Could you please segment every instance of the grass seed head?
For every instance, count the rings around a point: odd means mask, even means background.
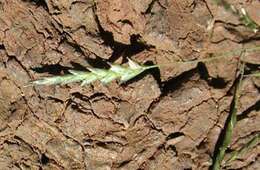
[[[86,68],[90,71],[89,72],[73,70],[69,70],[70,74],[62,76],[47,77],[37,80],[31,82],[32,85],[49,85],[62,84],[66,84],[74,82],[82,82],[81,85],[82,86],[86,85],[98,80],[103,84],[107,84],[114,80],[119,79],[120,79],[120,83],[123,83],[135,77],[144,71],[151,68],[158,67],[157,65],[147,66],[143,66],[129,59],[128,60],[128,67],[123,66],[119,65],[111,64],[109,69],[91,68]]]

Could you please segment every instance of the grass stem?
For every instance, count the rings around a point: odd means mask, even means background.
[[[245,48],[237,49],[232,51],[219,53],[213,54],[212,57],[195,60],[189,61],[180,61],[172,62],[165,64],[161,64],[157,66],[159,67],[172,66],[174,64],[195,64],[201,62],[210,62],[210,61],[219,59],[224,58],[233,57],[234,55],[238,55],[242,53],[240,52],[246,52],[250,53],[251,52],[260,51],[260,46],[255,46],[257,47]],[[243,61],[243,57],[240,57],[241,61]]]

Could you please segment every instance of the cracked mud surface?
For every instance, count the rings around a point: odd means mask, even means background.
[[[155,169],[209,169],[218,138],[228,115],[238,68],[237,56],[218,59],[210,62],[195,64],[174,64],[177,61],[189,61],[206,58],[211,54],[260,45],[259,32],[255,34],[242,25],[238,19],[209,0],[123,0],[73,0],[67,1],[45,0],[0,0],[0,169],[42,169],[46,170],[75,169]],[[87,66],[103,67],[105,62],[124,63],[128,57],[141,63],[172,64],[146,72],[126,84],[120,85],[115,81],[105,86],[97,82],[82,88],[78,83],[66,85],[26,87],[27,82],[41,77],[65,74],[70,68],[82,70]],[[239,148],[260,131],[259,93],[260,83],[259,78],[246,77],[243,83],[238,113],[238,122],[233,135],[230,150]],[[256,169],[260,166],[258,145],[224,169]],[[241,0],[232,4],[245,7],[253,19],[260,25],[259,8],[260,4],[257,0],[249,1]],[[259,69],[260,53],[255,52],[246,55],[247,64],[247,73]],[[214,19],[214,26],[210,25]]]

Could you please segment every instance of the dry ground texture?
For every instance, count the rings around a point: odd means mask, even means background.
[[[240,49],[259,47],[260,33],[246,26],[237,15],[212,0],[0,0],[0,170],[32,169],[53,170],[69,169],[106,170],[110,169],[135,170],[139,169],[156,170],[209,169],[221,143],[221,134],[230,111],[235,85],[238,80]],[[104,86],[98,81],[83,87],[78,83],[63,85],[41,86],[25,86],[31,81],[42,77],[66,74],[69,69],[84,70],[88,66],[107,68],[107,62],[122,64],[129,58],[143,64],[158,64],[163,66],[148,70],[125,84],[120,84],[116,81]],[[241,96],[238,102],[238,118],[226,156],[232,151],[242,147],[260,132],[260,97],[259,93],[260,81],[259,77],[244,77],[241,89]],[[254,170],[260,167],[260,145],[255,145],[237,159],[227,164],[222,165],[222,169],[247,169]],[[260,2],[256,0],[227,0],[230,4],[239,9],[244,8],[255,23],[260,25]],[[260,57],[259,51],[243,53],[243,60],[246,61],[245,74],[249,74],[259,71]],[[206,61],[208,57],[216,56],[222,52],[227,56]],[[202,62],[188,62],[198,60]]]

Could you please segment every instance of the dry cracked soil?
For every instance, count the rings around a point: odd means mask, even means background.
[[[219,138],[230,110],[238,69],[238,54],[228,57],[219,58],[211,61],[198,63],[189,61],[202,60],[216,53],[233,51],[238,49],[260,45],[260,35],[245,27],[238,18],[211,0],[0,0],[0,170],[82,170],[107,170],[111,169],[134,170],[202,170],[210,169]],[[42,77],[66,74],[69,69],[85,70],[88,65],[105,68],[108,62],[122,64],[126,62],[128,57],[140,63],[165,65],[163,67],[149,70],[123,85],[115,81],[105,86],[98,82],[82,87],[78,82],[66,85],[38,86],[25,86],[31,81]],[[238,119],[228,151],[235,150],[243,145],[252,137],[260,132],[260,94],[260,79],[255,77],[246,77],[241,88],[241,96],[238,106]],[[260,167],[260,146],[258,145],[222,169],[242,169],[255,170]],[[258,0],[228,0],[236,7],[244,7],[255,22],[260,24],[260,4]],[[245,55],[247,73],[259,70],[260,52],[253,52]]]

